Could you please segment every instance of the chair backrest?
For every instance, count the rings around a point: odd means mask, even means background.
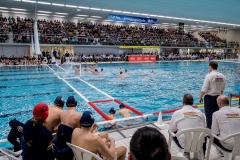
[[[90,159],[95,158],[97,160],[103,160],[102,158],[93,153],[89,151],[74,145],[69,143],[66,144],[72,149],[72,150],[76,159],[77,160],[92,160]]]
[[[14,155],[10,150],[4,148],[0,148],[0,151],[5,155],[6,155],[9,160],[22,160],[21,156],[20,155],[21,153],[20,151],[18,155],[19,156],[21,157],[19,157],[19,158]]]
[[[210,136],[210,139],[212,139],[211,132],[211,130],[207,128],[193,128],[195,129],[190,129],[184,130],[176,134],[176,137],[183,134],[185,135],[185,142],[184,151],[187,152],[194,152],[201,151],[206,136]]]
[[[184,157],[172,156],[171,155],[171,160],[188,160],[188,159]]]
[[[234,147],[232,151],[232,154],[236,155],[240,155],[240,144],[239,146],[240,142],[240,133],[237,133],[230,135],[227,137],[223,139],[222,138],[222,142],[226,141],[232,138],[234,139]]]

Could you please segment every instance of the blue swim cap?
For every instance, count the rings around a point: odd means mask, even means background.
[[[109,111],[109,113],[111,113],[115,114],[116,112],[114,108],[112,107]]]
[[[62,106],[63,108],[64,104],[64,100],[62,96],[58,96],[58,98],[57,96],[54,102],[54,105],[58,106]]]
[[[86,127],[87,128],[92,127],[93,123],[94,125],[95,120],[92,113],[89,111],[85,111],[80,119],[80,122],[81,126]]]
[[[119,108],[125,108],[124,104],[122,102],[119,106]]]
[[[69,96],[66,103],[67,107],[76,107],[77,106],[77,102],[74,96]]]

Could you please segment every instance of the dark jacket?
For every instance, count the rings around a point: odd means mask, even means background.
[[[15,119],[11,120],[9,123],[9,127],[10,125],[11,129],[8,135],[8,138],[7,138],[10,143],[14,145],[14,152],[21,150],[21,142],[22,138],[21,140],[23,126],[24,124]]]
[[[53,137],[52,134],[45,126],[41,125],[33,126],[33,122],[30,120],[28,120],[24,126],[23,128],[22,139],[22,145],[21,143],[22,151],[22,156],[23,160],[54,160],[55,158],[55,154],[52,149],[52,141]],[[53,150],[56,152],[57,152],[57,150]]]

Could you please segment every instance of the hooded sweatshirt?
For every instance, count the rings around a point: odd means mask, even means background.
[[[52,144],[52,140],[53,138],[52,134],[45,126],[41,125],[39,125],[33,126],[33,122],[30,120],[28,120],[24,126],[23,128],[22,139],[22,145],[21,143],[22,151],[22,159],[25,160],[53,160],[55,159],[55,155],[52,149],[53,148]]]

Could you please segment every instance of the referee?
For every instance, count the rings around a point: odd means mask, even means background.
[[[212,116],[215,111],[219,110],[219,108],[216,101],[218,96],[223,94],[226,84],[226,80],[225,76],[217,71],[218,65],[219,64],[215,61],[211,61],[209,64],[209,67],[210,73],[205,76],[204,83],[202,87],[199,99],[199,102],[202,103],[203,101],[202,97],[204,96],[204,106],[207,124],[207,128],[210,128],[211,130],[212,120]]]

